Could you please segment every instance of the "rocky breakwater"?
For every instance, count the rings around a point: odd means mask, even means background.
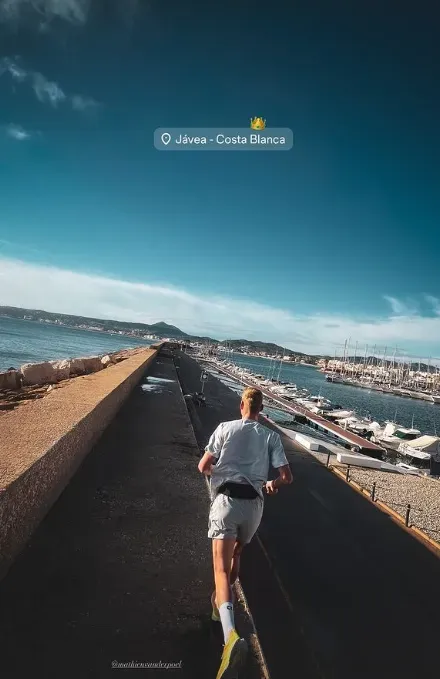
[[[136,354],[145,349],[142,347],[134,349],[124,350],[104,355],[84,357],[38,363],[28,363],[23,365],[18,369],[12,368],[0,374],[0,410],[9,410],[21,403],[41,397],[56,386],[81,376],[97,372],[110,367]]]

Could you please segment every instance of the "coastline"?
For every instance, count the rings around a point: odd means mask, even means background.
[[[141,346],[120,350],[106,354],[77,358],[24,364],[17,370],[10,370],[0,373],[0,413],[13,410],[28,403],[43,398],[54,390],[58,390],[78,381],[87,376],[95,373],[106,372],[113,366],[144,353],[149,350],[153,351],[157,345]]]
[[[159,340],[147,339],[133,335],[105,330],[99,330],[92,328],[81,328],[63,324],[49,323],[26,319],[16,319],[11,317],[1,316],[0,321],[0,373],[12,367],[17,368],[21,365],[28,363],[36,363],[59,360],[67,360],[80,356],[104,355],[127,349],[131,349],[141,346],[147,348]]]
[[[89,327],[73,325],[69,325],[61,322],[41,321],[33,319],[15,317],[4,314],[0,314],[0,319],[3,318],[16,322],[21,322],[32,323],[39,326],[46,327],[59,327],[71,330],[94,332],[103,335],[101,334],[116,336],[124,336],[145,341],[157,342],[161,339],[157,337],[153,338],[147,338],[146,336],[119,331],[101,329],[94,327]]]

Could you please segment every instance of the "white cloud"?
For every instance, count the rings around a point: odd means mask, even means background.
[[[417,315],[418,311],[418,305],[411,301],[406,301],[400,300],[394,297],[385,295],[384,298],[390,305],[395,316],[410,316]]]
[[[17,21],[27,16],[41,20],[42,16],[46,22],[57,18],[75,24],[83,24],[87,19],[90,4],[90,0],[0,0],[0,20],[5,22],[12,21]]]
[[[428,303],[431,307],[433,312],[437,315],[440,315],[440,299],[431,295],[425,295],[425,298]]]
[[[28,80],[32,81],[32,87],[38,100],[43,103],[49,104],[55,108],[62,103],[68,103],[72,106],[73,110],[84,113],[94,111],[99,107],[99,103],[93,98],[78,94],[71,96],[66,94],[58,83],[51,81],[42,74],[38,72],[28,71],[21,66],[20,61],[18,57],[12,58],[6,57],[0,60],[0,77],[5,74],[9,74],[13,81],[22,83]]]
[[[35,73],[33,77],[33,88],[36,95],[40,102],[45,103],[49,103],[53,106],[56,107],[66,99],[66,95],[57,83],[49,81],[41,73]]]
[[[169,286],[134,283],[102,276],[75,272],[52,267],[32,264],[4,257],[0,261],[0,274],[7,283],[2,289],[2,304],[103,318],[151,323],[163,320],[179,326],[188,333],[223,338],[243,338],[276,342],[289,348],[307,352],[333,354],[336,345],[341,346],[349,336],[360,345],[388,347],[390,354],[397,345],[402,356],[404,346],[424,346],[428,355],[439,356],[440,313],[434,317],[410,316],[392,316],[370,320],[356,319],[348,315],[312,313],[306,316],[294,312],[257,303],[253,301],[216,296],[197,295]]]
[[[18,59],[11,59],[6,57],[0,60],[0,76],[5,73],[9,73],[11,75],[12,79],[17,81],[22,82],[27,78],[28,74],[19,64]]]
[[[6,132],[7,136],[18,141],[24,141],[30,139],[32,136],[32,134],[19,125],[11,124],[6,127]]]
[[[386,301],[388,301],[391,306],[392,310],[395,315],[400,315],[403,311],[404,308],[401,302],[397,299],[393,297],[384,295],[384,297]]]
[[[72,98],[72,105],[73,109],[79,111],[83,112],[96,110],[99,105],[94,99],[89,97],[85,97],[81,95],[74,95]]]

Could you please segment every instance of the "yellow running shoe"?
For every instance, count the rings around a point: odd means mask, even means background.
[[[218,608],[215,602],[215,595],[216,595],[215,591],[214,591],[211,596],[212,612],[211,618],[213,622],[218,622],[220,621],[220,617]]]
[[[239,637],[236,631],[232,630],[230,633],[224,648],[222,655],[221,664],[216,679],[236,679],[240,671],[243,667],[245,663],[247,651],[247,644],[245,640]]]

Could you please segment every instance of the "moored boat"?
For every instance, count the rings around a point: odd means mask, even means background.
[[[421,436],[421,431],[415,428],[406,428],[394,422],[387,421],[384,430],[375,432],[371,439],[374,442],[385,447],[386,449],[397,450],[402,442],[412,441]]]
[[[440,456],[440,437],[425,435],[408,442],[402,442],[397,449],[397,454],[405,463],[420,469],[426,470],[430,469],[431,463],[431,456],[436,458]]]

